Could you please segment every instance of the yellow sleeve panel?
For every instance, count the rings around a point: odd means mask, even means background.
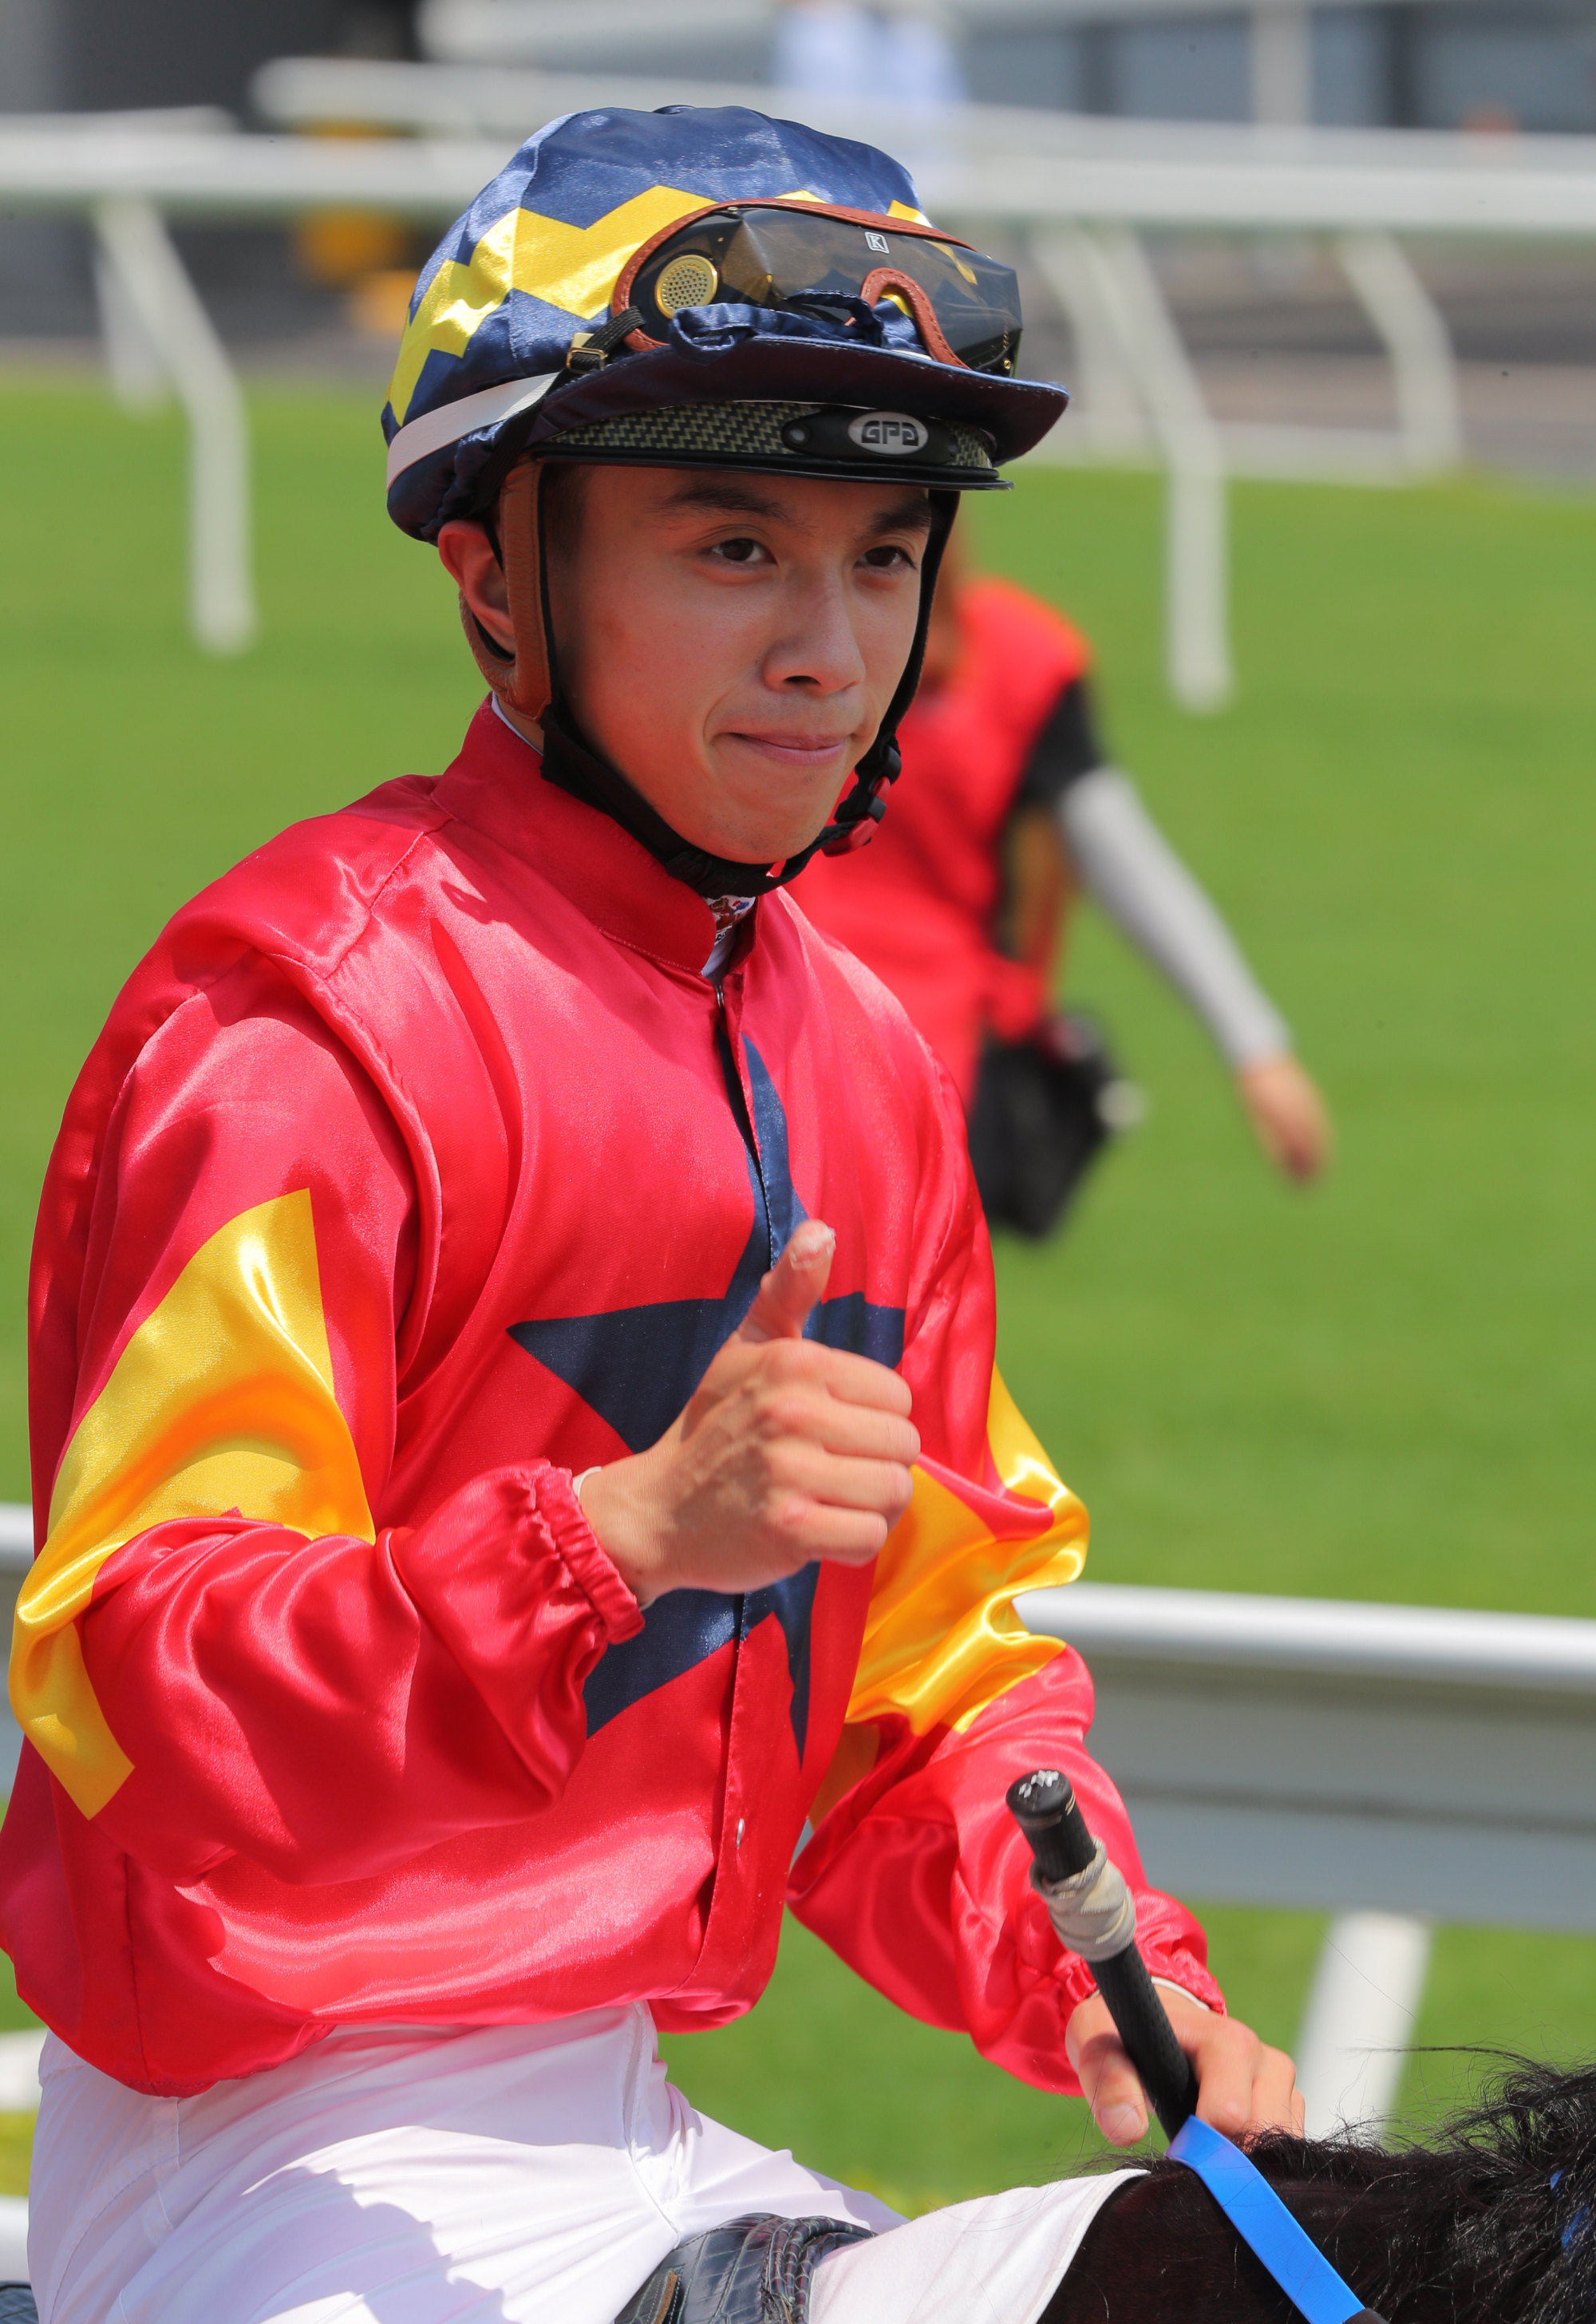
[[[98,1812],[132,1771],[93,1694],[76,1628],[106,1558],[134,1536],[161,1523],[234,1514],[289,1526],[307,1538],[334,1533],[375,1540],[353,1439],[336,1398],[309,1191],[283,1194],[244,1213],[208,1239],[131,1339],[68,1445],[54,1484],[48,1538],[20,1593],[14,1627],[9,1695],[21,1728],[86,1817]]]
[[[1088,1530],[1087,1511],[1056,1476],[994,1369],[989,1407],[988,1440],[1004,1490],[1048,1509],[1051,1520],[1045,1531],[1005,1538],[994,1535],[988,1516],[922,1468],[915,1470],[913,1499],[880,1555],[848,1719],[850,1727],[898,1714],[918,1736],[939,1725],[963,1730],[990,1703],[1059,1652],[1058,1641],[1031,1636],[1013,1609],[1018,1591],[1074,1582],[1084,1569]]]

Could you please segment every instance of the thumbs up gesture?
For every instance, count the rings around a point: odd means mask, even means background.
[[[804,1323],[827,1286],[835,1238],[822,1221],[801,1222],[762,1284],[743,1325],[717,1355],[683,1413],[653,1448],[591,1473],[582,1487],[583,1508],[599,1541],[642,1605],[674,1587],[735,1593],[765,1586],[824,1556],[859,1565],[873,1560],[911,1496],[910,1469],[920,1450],[908,1388],[894,1370],[866,1358],[803,1339]]]

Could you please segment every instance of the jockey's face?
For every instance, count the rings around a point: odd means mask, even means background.
[[[564,503],[549,530],[550,603],[562,678],[577,722],[594,744],[687,840],[715,854],[761,863],[785,858],[814,839],[888,708],[912,648],[930,511],[924,489],[885,482],[844,483],[735,473],[595,466],[561,482]]]

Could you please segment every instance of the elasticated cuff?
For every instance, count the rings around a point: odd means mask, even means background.
[[[1177,1949],[1165,1950],[1153,1942],[1142,1945],[1143,1954],[1150,1977],[1176,1987],[1219,2016],[1229,2014],[1223,1994],[1205,1968],[1199,1966],[1188,1954]]]
[[[546,1526],[556,1550],[598,1613],[612,1644],[621,1643],[641,1632],[644,1619],[638,1601],[593,1531],[577,1498],[572,1473],[551,1466],[537,1474],[533,1487],[537,1513]]]

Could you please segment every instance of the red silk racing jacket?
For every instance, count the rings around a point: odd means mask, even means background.
[[[993,1277],[955,1101],[894,1001],[781,895],[759,905],[718,987],[702,977],[712,914],[608,819],[540,779],[537,756],[485,708],[441,779],[404,779],[263,847],[180,913],[122,993],[72,1094],[44,1188],[32,1283],[32,1447],[42,1549],[18,1607],[10,1689],[27,1741],[0,1845],[0,1932],[26,1999],[81,2057],[141,2090],[178,2095],[288,2059],[338,2024],[530,2022],[639,1999],[669,2029],[725,2022],[755,2002],[773,1965],[783,1900],[888,1996],[1045,2088],[1072,2089],[1063,2029],[1091,1977],[1057,1947],[1002,1800],[1017,1772],[1059,1762],[1131,1881],[1150,1964],[1216,2006],[1199,1929],[1179,1905],[1146,1889],[1121,1803],[1084,1749],[1092,1689],[1076,1655],[1023,1630],[1013,1593],[1078,1572],[1087,1526],[993,1374]],[[572,1475],[656,1441],[748,1309],[762,1272],[806,1213],[829,1221],[838,1243],[818,1335],[902,1368],[924,1445],[912,1505],[872,1569],[821,1563],[746,1596],[672,1591],[641,1612],[581,1515]]]

